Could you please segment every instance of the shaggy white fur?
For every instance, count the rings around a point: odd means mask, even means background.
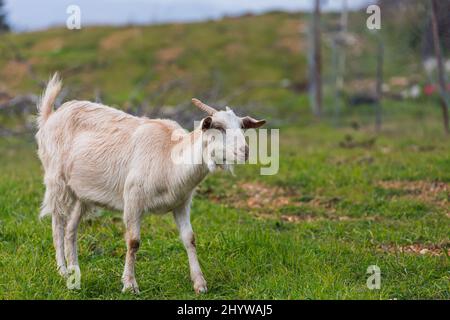
[[[61,81],[56,73],[49,82],[38,106],[38,131],[36,135],[39,156],[44,168],[46,190],[40,216],[51,215],[58,270],[63,275],[67,275],[67,267],[78,267],[77,246],[77,229],[81,217],[93,207],[100,206],[122,211],[126,230],[127,255],[122,280],[124,285],[123,290],[138,292],[134,269],[140,238],[140,223],[144,212],[163,213],[172,211],[188,256],[192,281],[196,292],[207,292],[206,284],[197,259],[194,236],[190,221],[190,205],[194,189],[219,162],[216,155],[221,151],[245,160],[249,154],[242,129],[262,126],[266,121],[258,121],[249,117],[239,118],[231,110],[217,111],[195,99],[193,103],[209,114],[193,132],[186,132],[174,121],[133,116],[107,106],[86,101],[68,101],[53,113],[53,104],[61,89]],[[177,163],[171,160],[171,153],[175,146],[179,149],[203,155],[205,147],[209,147],[204,161],[193,163]],[[215,138],[212,132],[214,128],[220,130],[234,129],[232,145]]]

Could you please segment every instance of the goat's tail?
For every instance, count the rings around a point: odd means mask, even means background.
[[[37,105],[38,111],[38,120],[37,118],[39,128],[41,128],[45,123],[51,114],[53,110],[53,106],[57,97],[61,90],[62,86],[62,82],[57,72],[53,76],[48,83],[46,88],[42,95],[40,100]]]

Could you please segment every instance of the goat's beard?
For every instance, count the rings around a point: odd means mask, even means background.
[[[235,176],[234,171],[234,166],[231,164],[223,164],[222,167],[223,170],[226,171],[231,172],[229,173],[233,176]]]
[[[231,164],[216,164],[212,159],[207,163],[208,169],[211,173],[216,172],[217,168],[223,169],[222,170],[230,172],[231,176],[235,176],[234,171],[234,166]]]

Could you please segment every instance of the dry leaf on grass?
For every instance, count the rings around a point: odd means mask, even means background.
[[[391,244],[386,245],[381,245],[379,248],[382,252],[393,253],[391,254],[402,253],[418,255],[424,255],[439,256],[445,254],[446,251],[448,256],[450,253],[450,246],[448,243],[440,244],[423,244],[418,243],[414,244],[402,246]]]
[[[450,217],[450,205],[449,201],[450,195],[450,186],[448,183],[435,181],[430,182],[421,180],[417,181],[399,181],[396,180],[392,181],[383,181],[378,184],[381,188],[386,189],[390,189],[402,191],[407,193],[406,195],[402,195],[402,197],[407,197],[425,202],[426,203],[438,206],[446,210],[446,214]]]

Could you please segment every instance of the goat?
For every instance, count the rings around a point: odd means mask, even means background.
[[[175,121],[137,117],[107,106],[87,101],[70,100],[53,112],[53,105],[63,85],[57,73],[49,81],[38,105],[37,133],[38,154],[44,168],[44,183],[46,187],[40,217],[51,215],[52,221],[53,242],[56,252],[57,269],[62,276],[68,276],[68,268],[78,268],[77,241],[77,230],[81,217],[96,207],[103,207],[123,212],[127,250],[123,275],[123,291],[139,292],[135,276],[135,261],[140,242],[140,231],[141,219],[145,213],[166,213],[172,211],[183,243],[188,255],[191,279],[196,293],[203,293],[207,291],[206,283],[197,258],[194,234],[190,221],[190,210],[194,189],[216,166],[223,167],[219,154],[223,151],[242,160],[248,159],[248,148],[242,129],[261,127],[266,121],[246,117],[240,118],[229,108],[225,111],[219,111],[194,98],[192,103],[208,114],[192,132],[187,132]],[[177,163],[171,160],[171,153],[176,147],[183,151],[190,150],[195,154],[204,153],[204,147],[209,147],[204,160],[199,163]],[[216,137],[212,129],[218,129],[222,135],[227,135],[229,130],[234,128],[233,138],[235,143],[228,145]]]

